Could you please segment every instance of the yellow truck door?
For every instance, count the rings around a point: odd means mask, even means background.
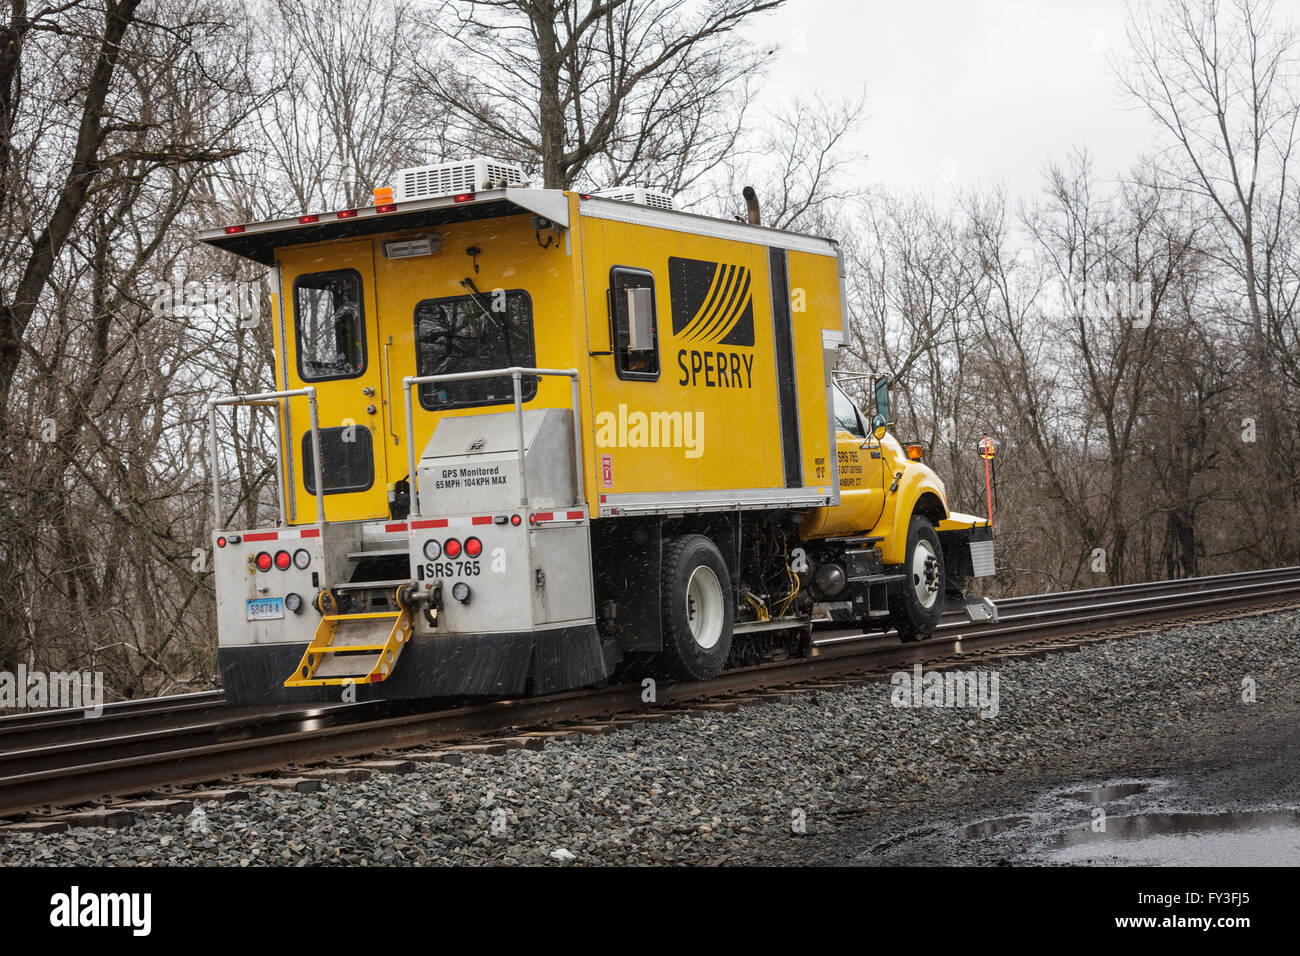
[[[361,240],[283,251],[281,262],[286,310],[287,387],[315,386],[319,410],[326,518],[333,521],[387,516],[387,475],[383,456],[378,454],[388,430],[383,401],[383,353],[380,347],[371,240]],[[300,399],[291,402],[290,462],[292,495],[291,516],[298,523],[315,522],[315,479],[311,431],[305,402]]]
[[[885,469],[879,443],[869,437],[864,418],[849,397],[836,385],[833,389],[837,457],[840,491],[840,504],[834,507],[819,509],[811,513],[801,529],[804,538],[867,532],[877,523],[883,510],[885,495]]]

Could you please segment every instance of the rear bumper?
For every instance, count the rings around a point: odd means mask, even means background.
[[[594,623],[534,631],[461,635],[434,635],[414,637],[403,651],[391,677],[381,683],[356,685],[356,700],[481,696],[504,697],[553,693],[598,683],[608,676]],[[307,642],[296,642],[219,647],[218,657],[228,704],[245,705],[339,701],[343,695],[342,687],[285,688],[283,683],[299,664]]]

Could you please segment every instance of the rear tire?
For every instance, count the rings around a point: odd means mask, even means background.
[[[721,553],[712,540],[702,535],[693,534],[672,539],[665,549],[663,565],[663,659],[672,675],[682,679],[706,680],[716,676],[725,665],[731,646],[734,614],[730,574]]]
[[[936,531],[928,519],[920,515],[913,515],[909,524],[903,568],[908,577],[902,586],[902,592],[891,601],[891,621],[902,641],[915,641],[929,637],[937,627],[944,608],[944,591],[945,573],[942,549]]]

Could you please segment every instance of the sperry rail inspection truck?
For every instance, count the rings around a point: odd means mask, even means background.
[[[643,190],[591,195],[528,187],[518,167],[482,159],[404,170],[373,206],[207,230],[202,240],[272,268],[276,391],[210,399],[220,670],[231,703],[316,699],[347,686],[374,697],[509,696],[580,687],[644,669],[703,680],[730,664],[808,653],[812,626],[825,620],[896,631],[906,640],[932,632],[948,598],[960,598],[967,578],[994,571],[989,520],[950,512],[941,479],[889,433],[888,383],[876,381],[874,418],[868,421],[833,380],[844,328],[843,262],[834,241],[761,227],[751,193],[750,223],[677,212],[668,197]],[[240,404],[273,410],[278,420],[279,523],[273,528],[229,530],[217,441],[219,418]]]

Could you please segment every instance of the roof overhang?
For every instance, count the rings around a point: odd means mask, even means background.
[[[199,241],[269,266],[275,264],[275,250],[281,247],[437,226],[443,224],[504,217],[528,213],[540,215],[562,229],[569,227],[568,198],[562,190],[509,187],[474,193],[471,199],[458,201],[451,196],[409,201],[331,213],[324,213],[202,230],[198,235]]]

